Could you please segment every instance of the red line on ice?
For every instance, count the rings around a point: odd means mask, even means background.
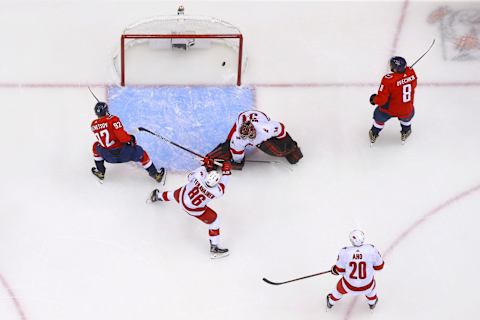
[[[398,22],[397,27],[395,33],[394,39],[390,56],[394,56],[395,52],[396,52],[400,36],[401,31],[402,31],[408,6],[409,4],[409,0],[404,0],[402,8],[400,18]]]
[[[454,204],[472,195],[480,190],[480,185],[478,185],[456,195],[440,204],[428,212],[418,219],[413,223],[405,230],[399,234],[387,248],[384,253],[384,257],[386,257],[406,238],[416,229],[423,224],[430,218],[444,211],[444,209],[448,208]],[[353,300],[348,307],[347,312],[344,319],[347,320],[350,316],[355,305],[359,297],[357,295]]]
[[[27,318],[24,311],[19,302],[19,301],[11,288],[3,276],[0,273],[0,281],[4,289],[5,289],[13,303],[18,314],[20,319],[23,320],[27,320]]]
[[[346,82],[342,83],[334,82],[319,82],[317,83],[259,83],[245,84],[246,87],[261,88],[303,88],[346,87],[377,87],[379,83],[357,82]],[[88,86],[92,88],[105,88],[106,91],[111,86],[116,86],[113,84],[92,84],[44,83],[0,83],[0,88],[22,88],[43,89],[74,88],[86,89]],[[480,81],[461,81],[457,82],[423,82],[418,85],[420,86],[447,87],[476,87],[480,86]],[[209,84],[203,84],[163,85],[152,85],[146,84],[142,85],[139,84],[135,85],[130,85],[127,87],[148,87],[152,88],[173,87],[201,87],[212,86],[216,87],[229,85]]]

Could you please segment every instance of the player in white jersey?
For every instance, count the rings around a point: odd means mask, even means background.
[[[372,244],[364,244],[365,237],[363,232],[359,230],[355,230],[350,233],[350,240],[353,246],[341,249],[336,263],[331,270],[332,274],[337,275],[341,274],[342,277],[337,284],[336,288],[331,293],[327,295],[327,307],[332,308],[335,303],[342,298],[343,295],[348,293],[354,295],[365,295],[367,299],[370,309],[374,309],[378,301],[374,276],[375,271],[383,270],[384,262],[378,250]]]
[[[220,258],[229,254],[228,249],[219,247],[220,229],[220,224],[216,212],[206,205],[212,200],[221,197],[224,193],[226,184],[231,173],[231,164],[228,162],[224,162],[222,168],[222,173],[217,172],[211,159],[205,157],[204,165],[191,172],[188,176],[188,184],[173,191],[167,191],[160,193],[158,189],[153,190],[149,197],[152,202],[161,201],[170,201],[175,200],[185,212],[194,217],[209,225],[209,234],[211,258]]]
[[[209,158],[231,160],[234,169],[240,169],[244,166],[245,149],[249,146],[256,146],[266,153],[274,156],[285,157],[292,164],[297,163],[303,156],[296,142],[290,136],[282,123],[270,120],[268,116],[262,112],[257,110],[253,110],[240,113],[225,142],[218,145],[213,151],[208,154]]]

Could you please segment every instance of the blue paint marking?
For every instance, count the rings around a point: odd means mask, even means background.
[[[191,154],[145,132],[136,132],[136,128],[143,127],[157,133],[170,140],[191,150],[203,155],[209,152],[220,143],[224,142],[239,113],[254,109],[254,88],[242,87],[160,87],[128,88],[111,87],[108,94],[110,112],[120,118],[127,132],[136,136],[138,144],[146,150],[157,167],[163,167],[172,171],[183,171],[192,170],[199,166],[199,161],[193,158]]]

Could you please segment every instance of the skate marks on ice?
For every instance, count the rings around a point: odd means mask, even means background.
[[[27,320],[27,318],[24,310],[12,288],[6,280],[4,276],[0,273],[0,285],[4,290],[8,298],[13,304],[19,319],[23,320]]]
[[[475,186],[452,197],[448,199],[442,203],[438,205],[415,221],[409,227],[399,234],[387,248],[383,255],[385,259],[403,240],[404,240],[416,229],[420,226],[429,221],[431,217],[443,212],[450,207],[455,204],[467,198],[480,192],[480,184]],[[356,304],[360,296],[355,296],[351,302],[348,306],[344,319],[345,320],[349,319]]]

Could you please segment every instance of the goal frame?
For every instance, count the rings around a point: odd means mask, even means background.
[[[236,85],[241,86],[242,63],[243,55],[243,34],[122,34],[120,42],[120,63],[121,75],[120,84],[123,88],[125,85],[126,79],[125,64],[125,56],[126,52],[125,43],[127,39],[238,39],[239,43],[238,49],[238,53],[237,80]]]

